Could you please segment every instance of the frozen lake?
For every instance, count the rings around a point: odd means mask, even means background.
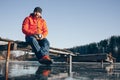
[[[52,65],[48,67],[43,65],[40,65],[38,62],[34,61],[10,61],[9,63],[9,67],[7,67],[6,68],[5,63],[4,61],[0,61],[0,80],[120,80],[120,63],[116,63],[112,65],[113,64],[105,63],[102,65],[101,66],[100,62],[87,62],[73,63],[72,66],[72,71],[69,71],[69,65],[65,63],[55,63]]]

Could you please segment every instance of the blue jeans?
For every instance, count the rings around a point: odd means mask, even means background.
[[[26,36],[25,40],[26,38],[26,42],[27,42],[31,45],[33,52],[35,52],[36,57],[39,59],[40,59],[45,55],[49,55],[49,49],[50,45],[48,40],[45,38],[41,40],[36,40],[36,38],[32,36]]]

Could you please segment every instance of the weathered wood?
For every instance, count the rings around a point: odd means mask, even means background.
[[[0,41],[11,42],[12,43],[11,46],[11,50],[18,50],[27,51],[31,51],[32,50],[31,46],[27,43],[23,41],[16,41],[8,39],[0,38]],[[61,54],[70,55],[68,54],[73,55],[74,55],[71,51],[64,49],[62,49],[50,47],[50,53],[57,54]],[[0,48],[0,50],[6,50],[7,45],[1,45]],[[1,48],[1,46],[2,46],[2,47]]]
[[[10,54],[11,44],[13,41],[13,45],[12,49],[15,50],[22,49],[26,49],[27,47],[27,50],[30,50],[31,48],[28,43],[21,41],[15,41],[7,39],[0,38],[0,42],[1,41],[9,42],[8,43],[7,47],[8,45],[7,53],[6,64],[9,60]],[[70,56],[69,63],[70,61],[70,66],[72,66],[71,62],[72,64],[71,60],[72,62],[71,56],[72,58],[73,53],[67,50],[66,50],[55,48],[50,47],[50,49],[52,49],[54,50],[50,52],[53,53],[51,52],[59,54],[65,54]],[[56,51],[57,49],[57,53]],[[28,48],[28,46],[29,46],[29,47]],[[58,52],[59,51],[61,52]]]
[[[83,55],[75,56],[75,54],[74,54],[70,51],[69,50],[56,48],[50,47],[50,51],[49,52],[53,54],[57,54],[60,55],[58,54],[63,55],[72,55],[73,57],[73,61],[77,60],[78,62],[81,61],[95,61],[100,60],[100,61],[104,60],[105,62],[105,60],[109,62],[114,62],[112,61],[116,58],[113,58],[111,54],[110,57],[107,53],[105,54],[99,54],[101,53],[97,54],[87,54]],[[18,50],[27,51],[31,51],[32,50],[31,46],[27,43],[23,41],[16,41],[8,39],[0,38],[0,41],[11,42],[11,48],[9,49]],[[0,45],[0,50],[6,50],[7,48],[5,47],[9,45]]]
[[[9,42],[14,42],[14,40],[9,39],[5,38],[1,38],[0,36],[0,41]]]
[[[8,72],[9,74],[8,70],[9,64],[8,60],[5,64],[5,80],[8,80]]]
[[[27,43],[23,41],[15,41],[7,39],[0,38],[0,41],[10,42],[13,44],[10,46],[9,47],[10,50],[17,50],[28,51],[28,52],[32,50],[31,46]],[[50,48],[49,52],[53,54],[62,55],[68,55],[70,56],[75,55],[73,53],[67,50],[63,49],[56,48],[50,47]],[[8,61],[10,56],[10,52],[8,52],[6,61]],[[4,49],[5,51],[6,47],[5,46],[9,46],[8,45],[1,45],[4,46],[4,47],[2,47],[2,51]],[[0,46],[0,47],[1,47],[2,46]],[[1,50],[1,49],[0,48],[0,50]],[[9,50],[8,49],[8,51],[9,51]],[[69,60],[69,62],[70,62],[70,61]]]
[[[73,56],[73,62],[85,62],[98,61],[106,61],[112,63],[113,63],[115,58],[111,58],[110,59],[109,54],[105,53],[99,53],[97,54],[89,54],[76,56]]]
[[[70,53],[73,53],[71,51],[64,49],[62,49],[50,47],[50,49],[55,50],[62,51]]]
[[[10,52],[11,42],[8,42],[8,46],[7,53],[6,61],[9,61],[10,56]]]

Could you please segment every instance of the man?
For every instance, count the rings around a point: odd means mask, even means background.
[[[39,7],[36,7],[33,12],[34,13],[32,13],[27,17],[24,19],[22,26],[22,31],[25,35],[26,42],[28,42],[31,46],[33,50],[34,51],[36,56],[41,64],[45,64],[48,65],[52,64],[52,62],[49,56],[49,49],[50,45],[49,42],[46,37],[48,34],[48,29],[45,21],[42,17],[41,15],[42,11],[43,10]]]

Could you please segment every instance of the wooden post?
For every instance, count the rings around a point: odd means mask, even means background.
[[[7,48],[7,53],[5,66],[5,80],[8,80],[8,68],[9,64],[10,52],[11,42],[9,40]]]
[[[7,52],[6,61],[6,62],[9,61],[10,56],[10,52],[11,42],[9,40],[8,45]]]
[[[3,41],[8,42],[7,49],[6,59],[5,66],[5,80],[8,80],[8,68],[9,70],[8,66],[9,68],[9,64],[10,52],[11,46],[11,42],[13,42],[13,40],[5,39],[4,39],[0,37],[0,41]]]
[[[9,64],[8,61],[6,61],[5,66],[5,80],[8,80],[8,68]]]
[[[69,72],[71,75],[72,69],[72,56],[73,55],[69,54],[69,65],[70,67]]]
[[[69,66],[68,70],[68,74],[71,78],[73,76],[72,69],[72,56],[73,55],[69,54],[69,64],[68,68]]]
[[[103,69],[103,60],[101,60],[101,63]]]

